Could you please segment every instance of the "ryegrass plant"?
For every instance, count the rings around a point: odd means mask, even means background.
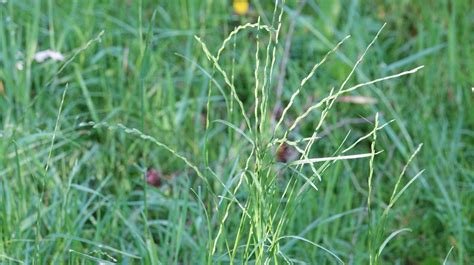
[[[280,251],[280,241],[285,239],[292,238],[304,241],[322,249],[342,263],[342,261],[335,253],[320,245],[298,236],[282,235],[287,219],[292,217],[292,209],[296,206],[295,202],[301,192],[295,193],[297,176],[303,176],[304,182],[311,185],[317,193],[317,187],[314,182],[316,175],[321,182],[321,175],[330,164],[315,170],[314,164],[319,162],[361,158],[370,156],[369,194],[368,198],[369,220],[371,220],[370,203],[373,169],[373,163],[376,153],[374,148],[376,131],[384,127],[378,128],[378,114],[373,132],[363,137],[350,147],[343,151],[349,151],[360,141],[372,134],[374,138],[371,154],[363,154],[323,158],[309,159],[308,154],[316,138],[319,131],[336,99],[341,95],[367,85],[416,72],[420,67],[398,74],[373,80],[344,90],[345,86],[369,49],[375,42],[383,27],[380,30],[356,63],[349,74],[335,94],[333,88],[330,94],[296,118],[292,125],[284,132],[282,137],[278,138],[279,129],[294,101],[305,84],[314,75],[316,71],[327,59],[330,54],[335,52],[348,37],[345,38],[318,63],[314,65],[311,71],[301,82],[300,87],[292,95],[289,103],[284,109],[273,130],[268,118],[269,114],[269,99],[273,96],[270,92],[274,63],[276,59],[276,52],[270,53],[270,49],[277,47],[283,7],[281,7],[277,20],[277,8],[275,7],[272,21],[277,24],[262,26],[259,18],[257,24],[248,24],[235,28],[224,41],[216,56],[212,55],[206,45],[200,38],[196,37],[208,59],[223,77],[227,86],[231,89],[231,96],[238,102],[246,131],[242,130],[227,122],[221,122],[240,133],[251,144],[251,151],[240,174],[238,175],[235,186],[232,190],[230,201],[225,208],[220,204],[216,206],[216,213],[223,212],[218,231],[210,247],[212,256],[214,256],[230,212],[240,211],[241,220],[235,236],[231,233],[230,239],[225,239],[227,250],[220,250],[228,253],[219,256],[229,258],[230,264],[234,264],[239,256],[238,263],[246,263],[250,261],[259,264],[279,263],[280,259],[290,263],[292,259]],[[250,121],[252,117],[248,115],[241,100],[236,92],[236,88],[219,62],[219,58],[228,42],[243,30],[256,28],[256,42],[254,84],[254,127]],[[277,178],[279,174],[275,169],[278,165],[273,151],[281,148],[285,143],[296,147],[301,157],[287,166],[295,168],[283,191],[279,190]],[[298,148],[293,142],[287,143],[289,133],[312,111],[322,107],[321,116],[313,134],[304,149]],[[261,58],[259,33],[263,27],[269,35],[266,51]],[[377,263],[377,258],[380,254],[386,241],[382,246],[378,254],[373,255],[372,236],[369,232],[369,241],[370,263]],[[247,186],[245,203],[241,203],[235,199],[244,182]],[[310,164],[314,174],[308,178],[301,172],[304,164]],[[239,207],[232,209],[234,200]],[[266,62],[262,71],[260,61]],[[369,231],[373,229],[369,221]],[[394,205],[391,198],[390,207]],[[239,247],[245,251],[238,252]],[[226,186],[226,192],[231,189]],[[393,193],[397,191],[397,184]],[[207,262],[211,263],[211,256]]]
[[[404,29],[405,22],[389,17],[365,20],[357,15],[366,8],[350,1],[344,26],[315,1],[308,0],[297,16],[292,2],[273,4],[254,1],[255,19],[239,18],[239,26],[216,15],[225,12],[224,1],[167,1],[154,5],[145,1],[123,3],[125,11],[116,4],[98,1],[72,1],[60,7],[52,2],[11,1],[1,3],[0,40],[0,118],[2,122],[0,152],[0,263],[71,264],[139,264],[316,264],[335,263],[366,264],[424,262],[470,264],[470,255],[472,171],[469,167],[469,109],[462,106],[471,95],[456,89],[451,104],[440,90],[428,90],[449,79],[445,87],[468,83],[465,69],[472,69],[468,46],[468,19],[459,15],[469,1],[457,1],[449,8],[437,0],[447,31],[425,21],[417,36],[405,43],[412,32],[393,34]],[[376,93],[378,106],[348,106],[339,102],[340,96]],[[284,65],[282,44],[288,19],[297,25],[293,41],[296,47]],[[36,51],[49,48],[65,52],[65,62],[35,63],[33,57]],[[160,188],[148,186],[144,177],[149,166],[167,175]],[[403,80],[412,90],[393,90],[393,79],[413,74],[424,66],[412,67],[416,64],[426,64],[429,70]],[[344,116],[353,111],[354,115],[376,114],[348,132]],[[287,69],[285,88],[280,96],[273,90],[281,68]],[[427,60],[431,54],[447,51],[448,58]],[[406,5],[387,4],[380,9],[402,10]],[[383,31],[376,21],[388,19],[390,29]],[[280,159],[279,155],[291,157],[285,150],[293,151],[298,157]],[[422,179],[420,167],[429,167],[427,175]],[[222,28],[227,34],[215,33],[213,28]],[[431,17],[430,11],[424,7],[420,12]],[[424,153],[416,143],[424,141]],[[383,78],[368,78],[382,72]],[[441,115],[440,122],[429,114]],[[397,235],[413,231],[403,238]],[[314,26],[324,21],[324,28]],[[408,188],[415,190],[404,196]]]

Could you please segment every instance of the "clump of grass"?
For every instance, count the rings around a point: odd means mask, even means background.
[[[165,149],[188,165],[208,187],[210,179],[217,180],[223,191],[221,195],[217,196],[210,212],[206,212],[209,234],[207,264],[224,262],[265,264],[294,261],[294,257],[289,256],[280,248],[283,241],[295,240],[310,244],[331,256],[340,263],[344,263],[336,251],[298,235],[285,235],[285,226],[295,214],[295,210],[306,192],[318,192],[319,181],[324,181],[326,171],[338,161],[345,160],[369,158],[368,196],[367,201],[369,228],[368,250],[370,263],[377,264],[381,253],[388,242],[397,234],[407,230],[403,229],[393,232],[385,241],[379,242],[384,234],[385,224],[389,211],[400,196],[419,175],[415,176],[406,186],[398,190],[401,178],[405,172],[405,167],[396,184],[388,206],[383,213],[381,221],[374,223],[371,208],[372,184],[375,156],[381,152],[375,149],[377,131],[382,130],[388,123],[379,126],[379,118],[376,114],[374,129],[343,150],[347,137],[333,155],[328,157],[310,158],[310,152],[320,133],[321,128],[339,97],[369,85],[414,73],[423,67],[421,66],[396,74],[379,78],[347,88],[349,81],[382,31],[383,27],[379,30],[338,88],[333,87],[328,95],[308,108],[285,127],[284,123],[299,94],[312,79],[316,72],[328,59],[350,36],[344,38],[318,62],[302,80],[299,86],[293,93],[278,119],[274,119],[270,106],[274,96],[271,91],[275,75],[274,67],[279,58],[277,52],[282,24],[283,5],[276,2],[271,25],[264,25],[259,18],[258,23],[249,23],[235,28],[223,42],[215,55],[210,50],[202,39],[196,36],[197,41],[213,67],[212,75],[217,74],[223,78],[225,84],[230,90],[227,104],[229,113],[233,113],[233,106],[235,101],[243,126],[234,125],[234,119],[224,120],[220,119],[212,120],[210,96],[213,88],[211,83],[208,93],[206,124],[208,130],[213,123],[219,123],[236,132],[249,146],[240,168],[224,184],[209,166],[203,171],[188,159],[167,145],[138,130],[119,125],[115,127],[104,124],[90,124],[96,126],[106,126],[111,129],[118,128],[129,134],[136,135]],[[234,73],[228,73],[221,64],[220,59],[230,42],[238,36],[242,32],[248,30],[254,31],[256,35],[253,100],[253,110],[249,111],[240,97],[234,82]],[[311,136],[292,140],[294,130],[314,112],[319,112],[319,120]],[[298,153],[299,159],[286,163],[279,163],[275,157],[275,150],[279,150],[284,145],[292,146]],[[371,136],[373,137],[370,153],[343,155]],[[236,231],[229,222],[229,215],[240,215]],[[308,165],[311,170],[309,176],[303,168]],[[287,174],[289,179],[280,179],[283,174]],[[263,38],[261,34],[266,34],[268,38]],[[419,150],[418,148],[407,165]],[[231,63],[234,70],[235,60]]]
[[[274,126],[269,118],[273,115],[269,111],[270,100],[273,96],[271,91],[274,74],[273,70],[277,57],[277,50],[283,11],[283,2],[279,9],[276,1],[271,25],[262,25],[260,19],[254,24],[247,24],[237,27],[224,41],[216,55],[212,54],[202,39],[196,36],[206,57],[217,71],[224,79],[226,85],[230,88],[231,100],[237,102],[243,122],[243,129],[227,121],[218,121],[239,133],[250,145],[250,151],[240,172],[236,175],[232,185],[226,187],[222,197],[226,197],[227,203],[222,200],[215,206],[215,211],[219,218],[217,231],[209,247],[210,254],[208,263],[226,260],[231,264],[252,262],[256,264],[277,263],[282,260],[290,263],[293,259],[280,250],[280,243],[289,239],[299,240],[310,244],[326,252],[339,262],[344,263],[335,252],[323,246],[296,235],[284,235],[285,225],[295,214],[294,210],[307,187],[312,187],[314,192],[318,192],[318,181],[322,181],[325,171],[337,161],[353,159],[370,158],[370,172],[368,180],[369,194],[367,203],[371,220],[371,193],[374,160],[378,153],[375,149],[376,132],[387,125],[378,126],[378,113],[376,116],[374,130],[354,143],[343,151],[336,150],[334,156],[321,158],[309,158],[310,151],[317,138],[322,125],[329,114],[338,97],[368,85],[414,73],[424,66],[417,67],[411,70],[376,79],[347,88],[346,87],[353,74],[381,33],[383,26],[357,61],[338,89],[332,88],[330,94],[298,116],[286,130],[282,125],[297,96],[314,75],[317,70],[349,37],[344,38],[315,65],[297,88]],[[227,44],[243,30],[256,30],[256,43],[254,81],[253,115],[249,115],[237,93],[237,89],[219,60]],[[314,111],[319,111],[320,117],[312,135],[308,138],[289,141],[289,134]],[[276,161],[274,151],[280,149],[284,145],[292,145],[299,154],[299,159],[283,165]],[[371,153],[364,154],[340,155],[353,149],[357,144],[372,135],[373,140]],[[376,264],[381,252],[391,236],[381,245],[378,252],[373,255],[374,243],[372,232],[374,225],[369,222],[369,243],[368,248],[370,263]],[[397,193],[400,180],[404,170],[398,180],[389,204],[382,217],[384,223],[390,209],[398,198],[419,175],[415,177],[401,190]],[[236,233],[226,226],[228,216],[240,212],[240,221]],[[289,178],[281,190],[278,177],[283,171],[290,171]],[[269,35],[264,51],[260,52],[262,40],[260,36],[262,32]],[[376,242],[383,233],[384,225],[377,225]],[[303,168],[306,164],[310,166],[312,174],[306,177]],[[242,193],[247,196],[239,200],[235,199]],[[297,191],[297,183],[303,183],[301,189]],[[316,169],[317,162],[323,164]]]

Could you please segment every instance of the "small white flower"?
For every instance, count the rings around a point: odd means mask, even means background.
[[[64,56],[60,53],[56,51],[50,50],[49,49],[47,50],[41,51],[36,53],[34,56],[34,60],[39,63],[41,63],[45,61],[47,59],[51,59],[57,61],[62,61],[64,60]]]
[[[15,65],[18,70],[21,71],[25,68],[24,67],[23,61],[18,61]]]

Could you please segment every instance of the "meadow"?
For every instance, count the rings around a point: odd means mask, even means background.
[[[249,10],[240,14],[230,1],[210,0],[64,1],[0,0],[0,264],[431,264],[474,264],[474,4],[471,0],[395,1],[339,0],[335,1],[297,0],[275,1],[253,0]]]

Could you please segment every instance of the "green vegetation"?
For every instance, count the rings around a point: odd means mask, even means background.
[[[198,0],[154,1],[54,1],[12,0],[0,3],[0,264],[287,264],[472,264],[474,260],[474,126],[473,101],[474,59],[474,14],[471,0],[401,1],[286,1],[284,6],[261,0],[252,1],[252,9],[246,16],[236,16],[229,1]],[[64,59],[40,61],[34,56],[45,49],[62,52]],[[151,171],[161,179],[155,186],[146,184]]]

